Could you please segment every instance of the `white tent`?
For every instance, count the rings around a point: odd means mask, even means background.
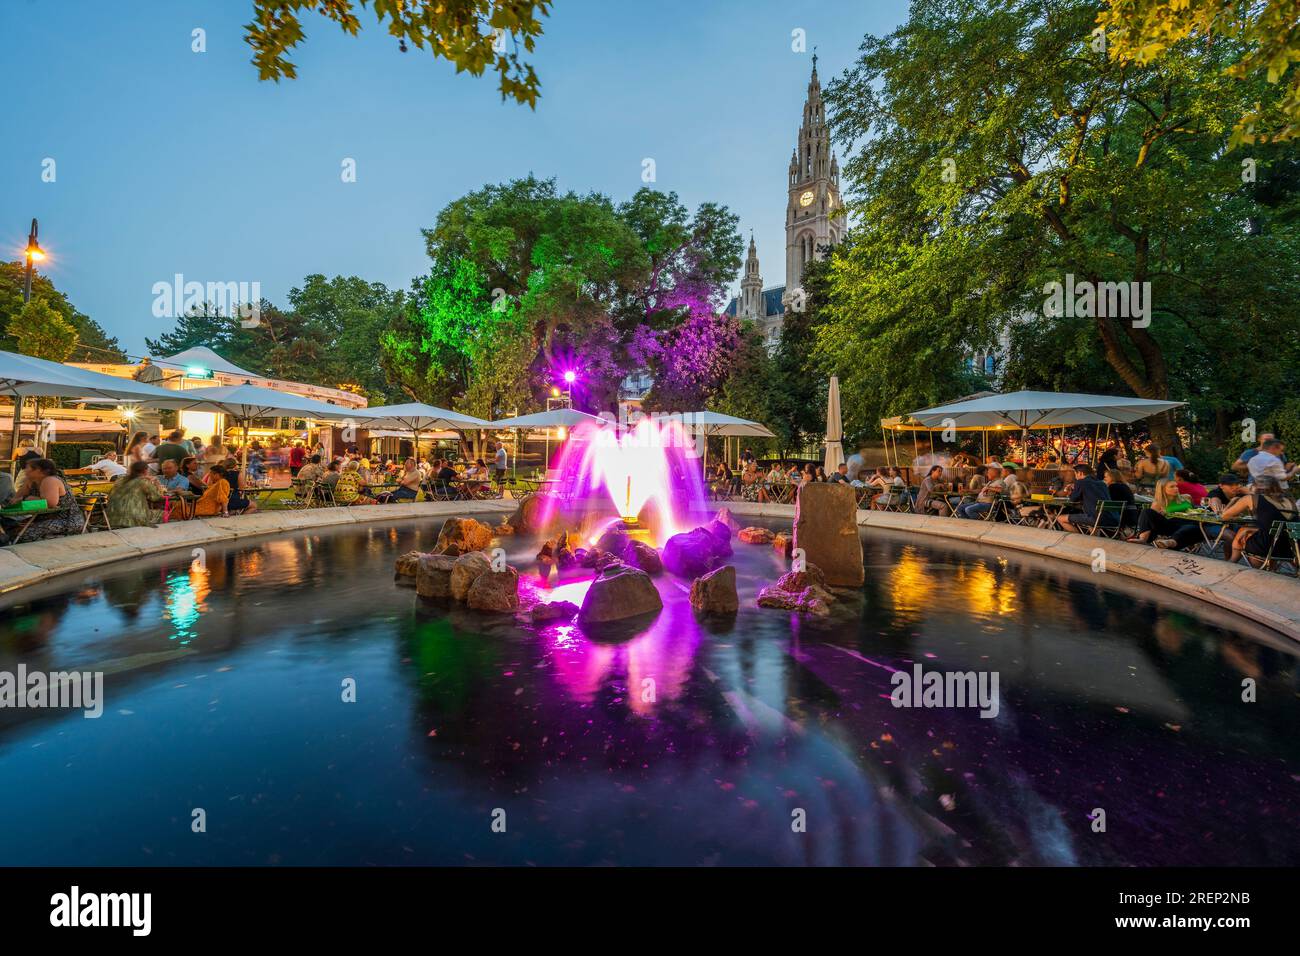
[[[13,446],[17,447],[22,401],[28,397],[74,397],[92,400],[138,402],[152,405],[174,398],[176,393],[127,379],[65,365],[18,353],[0,351],[0,394],[10,397],[14,401],[13,430]]]
[[[1028,429],[1093,424],[1127,424],[1177,408],[1185,403],[1128,397],[1033,391],[1020,391],[965,400],[915,412],[908,416],[927,428],[942,427],[961,428],[965,427],[988,428],[1011,427],[1021,429],[1027,464],[1027,445],[1024,441]]]
[[[838,376],[832,376],[829,382],[827,416],[827,427],[825,441],[826,448],[823,467],[827,476],[832,475],[845,460],[841,443],[842,435],[842,425]]]
[[[264,380],[264,376],[242,369],[225,359],[210,348],[197,346],[163,358],[151,358],[151,363],[160,367],[172,369],[213,371],[249,379],[258,378]]]

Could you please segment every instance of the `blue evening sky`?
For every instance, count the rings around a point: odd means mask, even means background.
[[[152,317],[153,284],[183,273],[187,281],[260,281],[263,295],[279,305],[307,273],[356,275],[402,289],[428,266],[420,230],[448,201],[483,185],[533,173],[580,192],[598,190],[621,202],[641,186],[642,159],[655,159],[658,189],[676,191],[689,208],[708,199],[727,204],[756,235],[765,286],[784,283],[785,178],[810,69],[809,53],[791,52],[791,31],[801,27],[818,50],[822,84],[849,65],[865,32],[886,33],[906,16],[906,0],[557,0],[533,59],[543,86],[537,110],[501,102],[492,77],[473,78],[415,48],[405,54],[363,14],[367,28],[354,39],[312,14],[304,21],[308,37],[293,55],[300,78],[278,84],[259,82],[241,34],[252,0],[0,0],[9,124],[0,160],[0,241],[10,259],[19,258],[31,217],[38,217],[53,281],[134,355],[172,322]],[[207,53],[191,53],[191,30],[206,29]],[[343,159],[356,159],[357,183],[341,182]],[[41,181],[44,159],[56,160],[56,182]]]

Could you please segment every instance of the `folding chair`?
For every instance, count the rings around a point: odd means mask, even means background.
[[[1093,524],[1087,533],[1092,535],[1117,539],[1123,534],[1126,505],[1125,501],[1108,501],[1099,503]],[[1114,525],[1107,524],[1103,519],[1108,515],[1114,516],[1115,521]]]
[[[1300,522],[1294,521],[1274,521],[1270,530],[1270,546],[1263,565],[1263,570],[1279,570],[1282,564],[1290,563],[1295,574],[1300,577]],[[1290,541],[1292,554],[1288,557],[1274,557],[1274,552],[1284,537]]]
[[[304,482],[296,479],[292,481],[293,495],[279,502],[282,508],[305,508],[310,507],[314,497],[316,482],[312,481]]]

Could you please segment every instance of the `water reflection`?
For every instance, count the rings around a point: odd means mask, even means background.
[[[1293,730],[1300,716],[1295,649],[1256,629],[1131,583],[955,543],[921,547],[911,538],[874,533],[866,540],[867,584],[821,621],[753,607],[754,592],[781,569],[771,548],[738,548],[742,612],[733,620],[698,620],[681,581],[659,578],[664,612],[621,641],[593,640],[571,622],[528,628],[511,618],[428,604],[391,582],[395,555],[434,543],[437,528],[406,524],[392,528],[320,532],[210,549],[201,568],[183,551],[113,575],[63,579],[11,600],[0,619],[0,668],[107,669],[108,710],[100,722],[50,712],[0,712],[0,771],[25,785],[0,792],[0,836],[13,863],[389,863],[393,862],[1027,864],[1297,863],[1295,792],[1300,753]],[[997,671],[1003,703],[994,721],[969,711],[893,709],[890,675],[919,661],[928,669]],[[196,847],[184,827],[159,826],[198,795],[231,816],[228,837]],[[1103,842],[1092,838],[1086,813],[1102,804],[1123,821]],[[510,835],[493,840],[483,820],[497,806],[511,813]],[[563,581],[546,596],[581,603],[583,577]],[[509,541],[512,562],[526,561],[536,543]],[[1258,703],[1241,704],[1242,677],[1258,682]],[[340,703],[342,678],[357,680],[358,703]],[[809,832],[795,836],[789,822],[798,809],[808,814]],[[71,803],[93,792],[95,813]]]

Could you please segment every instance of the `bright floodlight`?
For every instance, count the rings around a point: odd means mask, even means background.
[[[565,372],[563,377],[566,383],[573,384],[576,379],[576,374],[571,370]]]

